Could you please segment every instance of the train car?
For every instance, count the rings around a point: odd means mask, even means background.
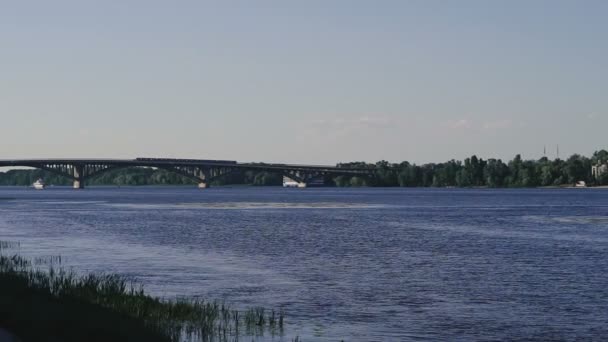
[[[218,160],[196,159],[185,159],[163,158],[136,158],[137,161],[152,162],[163,162],[186,163],[193,163],[216,164],[231,164],[233,165],[238,163],[236,161],[226,160]]]

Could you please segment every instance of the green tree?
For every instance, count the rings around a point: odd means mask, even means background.
[[[505,186],[506,179],[509,174],[509,170],[508,166],[503,163],[500,159],[489,159],[484,170],[484,176],[486,185],[493,188]]]
[[[590,181],[590,162],[583,157],[577,154],[575,154],[568,159],[566,163],[566,171],[568,178],[568,183],[573,184],[579,181]]]

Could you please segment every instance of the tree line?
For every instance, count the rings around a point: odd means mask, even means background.
[[[346,163],[339,166],[369,168],[375,170],[375,177],[371,178],[349,177],[337,177],[335,181],[337,186],[363,186],[438,187],[490,187],[494,188],[509,187],[532,187],[572,185],[580,181],[596,185],[608,185],[608,172],[595,179],[592,175],[592,165],[608,162],[608,151],[602,150],[594,153],[590,158],[575,153],[566,160],[558,159],[551,160],[546,157],[535,160],[523,160],[520,154],[508,162],[504,162],[500,159],[481,159],[474,155],[462,161],[451,160],[443,163],[433,163],[418,165],[407,162],[392,164],[385,161],[381,161],[375,164],[360,163]]]
[[[326,179],[326,184],[343,187],[358,186],[403,187],[529,187],[571,185],[581,181],[597,185],[608,185],[608,172],[596,179],[592,178],[591,165],[608,162],[608,151],[601,150],[588,157],[575,154],[565,160],[559,159],[551,160],[545,157],[535,160],[525,160],[519,155],[507,162],[494,158],[485,160],[474,155],[462,161],[451,160],[443,163],[431,163],[419,165],[407,162],[393,163],[382,161],[375,163],[355,162],[338,164],[338,167],[346,167],[369,168],[373,172],[373,177],[341,176]],[[132,167],[123,169],[112,170],[87,180],[87,185],[185,185],[196,184],[193,180],[165,170],[142,167]],[[10,170],[6,172],[0,172],[0,185],[28,186],[41,177],[47,184],[60,185],[71,185],[72,181],[68,178],[43,170],[30,169],[26,170]],[[211,186],[238,184],[266,186],[277,186],[282,184],[282,174],[254,171],[244,171],[229,174],[214,181]]]

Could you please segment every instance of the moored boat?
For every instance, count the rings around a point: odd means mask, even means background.
[[[31,185],[37,190],[41,190],[45,189],[45,185],[46,186],[43,179],[41,178]]]
[[[299,185],[299,183],[285,176],[283,178],[283,187],[289,187],[287,188],[298,187]]]

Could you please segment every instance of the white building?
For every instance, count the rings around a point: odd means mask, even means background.
[[[592,175],[594,178],[598,178],[605,173],[608,172],[608,165],[606,164],[598,164],[593,166],[592,167]]]

